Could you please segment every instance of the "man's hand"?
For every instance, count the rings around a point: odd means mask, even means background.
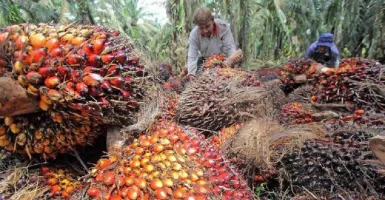
[[[190,81],[195,79],[195,75],[191,74],[189,74],[188,77]]]

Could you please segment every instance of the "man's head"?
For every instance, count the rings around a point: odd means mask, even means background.
[[[194,14],[194,21],[193,21],[198,27],[200,34],[205,37],[209,37],[213,34],[214,28],[214,18],[211,13],[211,9],[210,9],[206,7],[197,8]]]
[[[324,33],[323,35],[322,33],[318,41],[317,45],[320,52],[321,53],[325,53],[331,48],[334,43],[334,38],[333,34],[329,33]]]

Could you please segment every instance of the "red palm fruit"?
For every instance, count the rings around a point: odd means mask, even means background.
[[[71,96],[75,96],[75,84],[72,82],[68,82],[66,85],[65,89],[68,95]]]
[[[69,54],[73,49],[75,47],[71,44],[67,43],[67,44],[63,46],[63,50],[64,54],[65,55]]]
[[[73,82],[79,82],[81,79],[80,80],[82,73],[80,70],[73,70],[71,73],[70,81],[71,80]]]
[[[125,85],[128,86],[132,83],[132,77],[128,76],[124,78],[125,80]]]
[[[33,85],[29,84],[27,88],[27,92],[33,95],[38,96],[39,90],[35,87]]]
[[[64,50],[62,48],[58,47],[59,48],[55,48],[49,51],[50,54],[52,58],[57,58],[57,57],[61,58],[64,57]]]
[[[62,96],[58,91],[54,89],[50,89],[47,94],[47,96],[50,100],[55,101],[59,101],[62,97]]]
[[[56,72],[56,68],[52,67],[43,67],[39,68],[39,74],[43,77],[54,76]]]
[[[40,100],[46,103],[46,104],[51,105],[52,103],[52,101],[48,99],[48,97],[44,95],[41,95],[40,98]]]
[[[30,66],[33,62],[33,56],[27,54],[23,60],[21,61],[28,63]]]
[[[45,43],[45,47],[50,51],[52,50],[60,47],[60,41],[56,38],[52,38],[50,39]]]
[[[94,87],[90,86],[92,87],[89,87],[89,93],[88,91],[89,95],[90,95],[94,97],[99,97],[104,95],[103,92],[102,88],[100,86]]]
[[[365,113],[365,110],[361,109],[359,109],[355,111],[354,114],[361,115]]]
[[[124,100],[128,100],[131,95],[130,92],[129,92],[125,90],[120,90],[120,91],[122,95]]]
[[[112,62],[115,58],[116,57],[110,54],[106,54],[101,56],[103,63],[108,64]]]
[[[21,35],[21,36],[17,38],[15,44],[16,42],[16,48],[19,50],[21,50],[28,41],[29,40],[27,36],[23,35]]]
[[[84,59],[83,57],[77,54],[71,54],[67,57],[66,61],[68,64],[73,65],[77,65],[83,63]]]
[[[104,175],[104,177],[103,182],[107,185],[113,185],[115,182],[115,174],[111,171],[107,171]]]
[[[23,86],[24,87],[28,87],[29,84],[27,79],[26,76],[22,75],[20,75],[19,74],[18,79],[19,84]]]
[[[101,96],[100,100],[102,103],[102,107],[106,108],[110,107],[110,104],[108,100],[106,99],[108,98],[102,97]]]
[[[72,41],[75,37],[73,34],[69,33],[66,34],[61,37],[61,42],[65,43],[69,43],[72,44]]]
[[[102,71],[102,70],[101,68],[97,68],[90,66],[88,66],[83,69],[83,74],[94,73],[98,73],[99,75]]]
[[[81,82],[79,83],[77,83],[76,86],[76,92],[80,94],[80,95],[84,95],[88,93],[88,87],[85,83]]]
[[[121,50],[117,52],[115,56],[115,58],[120,64],[124,64],[127,58],[126,54],[125,54],[124,50]]]
[[[101,193],[102,192],[98,189],[94,187],[90,187],[87,191],[87,194],[91,197],[99,197]]]
[[[316,102],[318,98],[316,97],[318,96],[312,96],[311,98],[312,102]]]
[[[20,74],[23,73],[25,67],[23,63],[20,61],[16,61],[13,66],[13,72],[16,73]]]
[[[99,74],[93,73],[89,73],[89,74],[83,77],[83,81],[86,85],[93,86],[99,86],[103,81],[103,76],[102,78]]]
[[[0,33],[0,43],[4,43],[7,38],[9,34],[8,32],[3,32],[5,33]]]
[[[70,75],[70,70],[71,72],[70,68],[64,66],[61,66],[57,67],[57,69],[58,73],[59,71],[60,76],[62,76],[64,78]]]
[[[110,66],[109,67],[107,71],[106,76],[108,76],[117,75],[120,71],[120,67],[117,65],[114,64]]]
[[[91,54],[93,55],[88,56],[88,63],[93,66],[96,67],[100,67],[102,65],[102,61],[100,56],[96,54]]]
[[[114,76],[116,77],[111,77],[110,80],[111,85],[116,86],[114,87],[120,88],[122,87],[125,81],[124,78],[123,78],[119,76]]]
[[[45,102],[41,100],[40,99],[39,104],[40,109],[44,110],[42,111],[47,111],[49,109],[50,105]]]
[[[106,92],[111,93],[112,92],[112,88],[110,82],[108,81],[103,81],[101,85],[101,86],[105,93]]]
[[[72,44],[76,46],[78,46],[82,44],[86,41],[86,38],[82,37],[76,37],[72,40]]]
[[[44,48],[40,48],[38,49],[37,49],[33,51],[32,52],[31,57],[32,55],[32,62],[37,63],[42,59],[45,58],[46,54],[46,52]]]
[[[104,49],[104,47],[105,39],[97,39],[93,41],[92,42],[93,48],[93,52],[96,54],[100,54]]]
[[[51,77],[46,78],[44,82],[44,83],[48,88],[52,89],[54,88],[61,83],[61,81],[59,77],[55,76],[51,76]]]
[[[30,42],[32,46],[32,47],[36,49],[37,48],[44,47],[45,44],[47,39],[42,33],[38,33],[36,34],[32,34],[29,38]]]
[[[18,50],[20,51],[14,51],[14,55],[13,53],[14,57],[15,60],[20,60],[20,58],[21,58],[23,54],[22,51]],[[6,67],[2,65],[3,63],[6,64],[6,63],[3,59],[2,61],[1,59],[0,64],[1,62],[0,67]]]
[[[112,36],[116,36],[115,37],[120,35],[120,32],[118,31],[114,31],[112,34]]]
[[[43,78],[38,72],[32,71],[27,74],[27,79],[29,83],[35,84],[39,84],[43,79]]]
[[[83,53],[84,52],[88,55],[94,54],[93,53],[93,49],[91,44],[89,43],[85,44],[82,46]]]
[[[96,39],[106,39],[109,34],[103,31],[104,32],[98,32],[96,35]]]
[[[58,195],[60,192],[61,191],[61,187],[57,185],[55,185],[51,187],[50,193],[53,195]]]

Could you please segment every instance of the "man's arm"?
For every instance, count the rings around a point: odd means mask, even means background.
[[[195,76],[197,71],[198,52],[199,50],[198,46],[199,44],[196,34],[192,34],[195,32],[191,32],[189,37],[189,41],[188,58],[187,62],[188,70],[188,75],[192,75]]]
[[[226,57],[228,57],[232,55],[236,50],[236,47],[234,39],[231,31],[229,27],[227,31],[222,37],[223,46],[223,50]]]

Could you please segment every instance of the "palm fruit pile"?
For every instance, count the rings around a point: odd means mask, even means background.
[[[94,199],[235,199],[253,199],[252,192],[247,186],[247,184],[217,149],[194,130],[186,130],[174,123],[167,122],[160,120],[147,130],[147,134],[143,135],[124,148],[120,155],[116,154],[99,160],[91,173],[90,186],[87,190],[88,196]]]
[[[313,122],[312,115],[312,110],[301,103],[295,102],[296,103],[291,103],[284,105],[281,109],[280,118],[279,118],[281,123],[290,124],[301,124]]]
[[[213,68],[206,70],[195,80],[187,85],[186,89],[182,93],[179,99],[176,120],[181,124],[203,129],[216,131],[220,129],[241,121],[244,117],[251,116],[244,113],[254,114],[263,112],[261,107],[266,106],[267,102],[268,92],[263,88],[258,80],[254,79],[256,76],[251,77],[246,75],[243,71],[227,68]]]
[[[126,125],[133,124],[135,120],[135,115],[145,93],[143,83],[146,78],[147,73],[143,65],[139,63],[139,59],[135,52],[133,47],[129,40],[119,35],[119,32],[102,27],[83,25],[59,25],[55,26],[46,24],[23,24],[9,26],[0,31],[0,69],[2,76],[12,77],[22,85],[32,98],[39,100],[40,112],[34,115],[14,116],[11,121],[16,122],[8,124],[5,120],[0,119],[0,134],[5,127],[6,133],[1,135],[0,146],[6,146],[10,150],[23,150],[29,154],[43,154],[46,158],[55,156],[57,152],[64,152],[78,144],[92,143],[92,138],[97,134],[103,133],[100,130],[102,125]],[[53,147],[53,150],[44,150],[46,146]]]
[[[374,135],[370,132],[357,129],[335,131],[329,138],[321,140],[314,140],[305,142],[301,150],[297,150],[283,157],[278,167],[287,174],[286,181],[291,182],[294,192],[300,192],[304,187],[317,195],[342,192],[342,190],[366,196],[371,196],[367,194],[376,194],[379,199],[384,198],[385,192],[385,178],[378,166],[364,161],[375,159],[368,147],[368,139]]]
[[[211,137],[211,141],[217,148],[221,148],[222,145],[230,138],[237,133],[240,128],[242,127],[243,123],[239,123],[241,122],[237,123],[236,123],[228,127],[225,127],[219,130],[218,133]]]
[[[222,66],[222,64],[225,59],[224,55],[220,54],[218,55],[213,55],[208,58],[207,59],[204,64],[204,68],[209,68],[218,67]]]
[[[299,85],[295,83],[294,76],[304,74],[306,74],[307,77],[311,77],[316,71],[316,67],[317,63],[314,61],[310,59],[306,58],[299,58],[295,59],[291,59],[288,64],[284,65],[281,73],[282,89],[286,92],[284,93],[288,93],[294,90],[294,89]]]
[[[0,181],[2,187],[0,190],[0,199],[68,199],[78,190],[82,189],[83,183],[76,179],[82,174],[72,168],[55,165],[47,165],[41,166],[40,164],[24,162],[17,162],[3,171]],[[41,167],[36,167],[37,164]],[[17,159],[13,159],[14,162]]]
[[[42,181],[43,188],[46,184],[48,186],[49,192],[47,195],[47,198],[58,199],[56,198],[66,199],[70,198],[75,192],[82,189],[83,185],[83,183],[77,180],[78,177],[74,171],[68,168],[48,167],[44,166],[40,168],[40,175],[42,178],[43,183]]]
[[[382,91],[385,87],[385,78],[380,74],[385,70],[385,66],[380,64],[375,61],[362,58],[355,58],[348,58],[341,61],[341,63],[337,69],[330,69],[324,74],[313,76],[312,82],[314,86],[313,93],[316,102],[321,103],[339,103],[350,102],[359,108],[368,109],[370,108],[375,109],[380,109],[384,110],[385,106],[385,96]]]

